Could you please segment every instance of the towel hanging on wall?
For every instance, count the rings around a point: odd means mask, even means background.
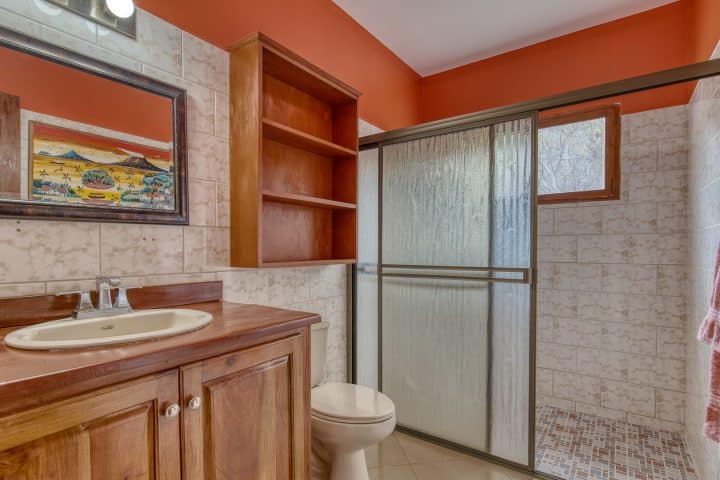
[[[716,442],[720,442],[720,245],[716,256],[713,277],[713,290],[709,310],[701,326],[698,336],[699,340],[711,346],[709,399],[707,405],[703,431],[706,436]]]

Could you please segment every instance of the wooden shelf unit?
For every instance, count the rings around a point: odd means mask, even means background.
[[[356,211],[357,193],[358,123],[357,101],[359,93],[262,34],[254,34],[231,48],[231,160],[230,171],[231,193],[231,265],[238,267],[278,267],[354,263],[356,258],[357,215]]]

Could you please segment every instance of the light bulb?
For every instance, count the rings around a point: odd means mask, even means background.
[[[109,11],[114,15],[119,18],[128,18],[132,16],[134,12],[135,8],[133,0],[105,0],[105,3]]]

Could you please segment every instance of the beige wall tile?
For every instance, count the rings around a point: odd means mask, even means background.
[[[593,405],[601,405],[601,395],[607,381],[603,380],[599,380],[595,378],[566,372],[555,371],[553,374],[553,396],[565,399]]]
[[[539,237],[537,246],[538,250],[538,261],[543,262],[575,262],[577,259],[577,236],[551,236],[549,237]]]
[[[656,415],[658,419],[684,424],[685,404],[685,394],[683,393],[658,389],[656,393],[656,403],[657,413]]]
[[[538,209],[537,217],[538,231],[538,236],[549,236],[553,235],[554,231],[554,209],[541,206]]]
[[[602,406],[604,407],[652,417],[655,415],[655,390],[650,387],[634,385],[622,382],[608,380],[604,382],[607,390],[602,392]]]
[[[560,344],[580,346],[600,348],[602,345],[602,323],[598,321],[586,320],[579,321],[574,318],[569,319],[565,318],[555,318],[554,322],[555,342]]]
[[[186,32],[182,32],[182,65],[183,77],[193,82],[208,87],[225,94],[229,93],[229,57],[225,52],[198,38]]]
[[[206,268],[206,246],[205,229],[202,227],[186,227],[183,229],[184,253],[184,272],[203,272]]]
[[[685,234],[634,234],[629,236],[630,254],[630,259],[632,263],[639,264],[685,264],[686,260],[686,244],[687,240]]]
[[[60,7],[42,2],[38,2],[23,0],[4,0],[2,6],[3,12],[0,17],[6,17],[5,11],[9,11],[36,22],[47,25],[93,43],[96,39],[97,31],[96,24],[64,9]],[[17,20],[9,27],[23,27],[28,29],[27,33],[36,33],[27,23]]]
[[[577,358],[576,348],[547,342],[537,342],[537,366],[541,368],[545,368],[558,371],[572,372],[576,372]]]
[[[206,264],[208,269],[221,270],[230,267],[230,229],[226,227],[218,227],[214,228],[207,228],[205,232],[206,240]]]
[[[45,294],[46,284],[41,282],[35,282],[33,283],[5,284],[0,284],[0,298],[7,298],[40,295]]]
[[[537,306],[538,314],[541,315],[570,318],[574,318],[577,313],[577,295],[575,291],[569,290],[558,290],[538,289],[538,295]]]
[[[658,158],[658,170],[683,170],[687,169],[688,163],[688,140],[687,136],[672,138],[663,138],[659,139]]]
[[[553,371],[548,369],[538,368],[536,378],[537,392],[539,395],[552,396],[553,392],[552,385]]]
[[[580,402],[576,402],[576,412],[594,415],[601,417],[617,420],[626,420],[627,414],[625,411],[615,410],[595,405],[588,405]]]
[[[627,237],[624,235],[582,235],[578,237],[578,262],[587,263],[627,263],[629,259],[629,255],[630,251]]]
[[[164,274],[181,273],[183,269],[184,258],[183,249],[183,229],[176,227],[144,225],[102,224],[101,229],[102,255],[102,275],[123,276],[139,275],[150,273],[155,275]]]
[[[158,275],[151,275],[147,276],[147,286],[162,285],[166,285],[192,283],[214,281],[216,280],[216,273],[188,273],[186,274]]]
[[[687,270],[685,265],[662,265],[658,267],[657,279],[658,283],[657,293],[666,296],[677,296],[681,295],[686,291],[687,285]]]
[[[677,202],[685,200],[687,192],[687,175],[685,170],[670,171],[641,173],[634,173],[627,175],[631,202],[651,202],[670,201]]]
[[[675,328],[657,327],[657,355],[662,358],[685,359],[685,349],[686,343],[685,330],[680,328]]]
[[[7,283],[32,282],[70,278],[92,278],[100,273],[99,225],[95,223],[0,220],[0,279]]]
[[[198,225],[215,226],[217,218],[217,198],[216,183],[199,180],[189,180],[189,203],[190,225]]]
[[[669,422],[655,418],[640,415],[628,414],[628,418],[627,420],[629,423],[660,430],[675,432],[684,432],[684,427],[682,423]]]
[[[602,212],[603,224],[602,229],[603,233],[610,234],[647,233],[652,233],[656,232],[658,222],[657,205],[655,202],[642,202],[644,203],[610,205],[602,207]]]
[[[614,351],[652,355],[656,355],[656,328],[651,326],[634,325],[608,322],[602,327],[602,342],[603,348],[609,351]]]
[[[602,290],[606,292],[619,293],[648,294],[655,294],[657,290],[657,268],[654,266],[617,264],[615,265],[603,265],[602,270]]]
[[[569,400],[550,396],[538,395],[536,400],[537,405],[545,405],[554,407],[562,409],[568,411],[576,411],[576,402]]]
[[[602,277],[601,275],[602,269],[601,265],[589,264],[557,263],[554,281],[554,288],[562,290],[595,291],[600,290]]]
[[[602,227],[602,211],[601,207],[573,207],[569,208],[558,208],[554,210],[554,235],[585,234],[594,234],[601,233]]]
[[[628,362],[629,355],[621,352],[610,352],[594,348],[578,348],[577,353],[577,370],[578,374],[599,378],[627,381],[628,377]]]
[[[236,270],[217,273],[217,279],[223,281],[223,298],[228,301],[240,303],[267,305],[269,301],[268,293],[269,275],[267,271],[257,270]]]
[[[657,224],[659,233],[683,233],[687,231],[687,212],[686,203],[684,202],[662,202],[658,203],[658,217]]]
[[[176,27],[138,8],[137,17],[137,39],[132,39],[103,27],[98,27],[97,44],[108,49],[178,76],[181,74],[181,31]]]
[[[215,92],[207,88],[192,83],[188,83],[187,88],[187,125],[188,131],[213,135],[215,132]]]
[[[189,174],[191,179],[196,179],[213,181],[218,182],[227,182],[229,169],[229,152],[228,141],[209,135],[199,133],[195,133],[189,136],[188,143],[188,150]]]
[[[40,24],[29,19],[6,10],[2,9],[0,16],[0,26],[16,31],[20,32],[33,37],[38,37],[40,34]]]
[[[628,172],[640,172],[653,171],[657,170],[658,160],[658,141],[655,137],[641,142],[622,145],[622,169]]]
[[[631,297],[627,295],[621,294],[597,292],[579,292],[577,297],[578,313],[578,318],[596,320],[621,322],[627,320],[630,309]]]
[[[686,323],[685,305],[684,297],[670,297],[651,295],[636,295],[630,304],[629,315],[629,321],[636,324],[655,325],[660,326],[682,328]]]
[[[228,95],[217,92],[215,92],[215,136],[222,138],[230,138],[230,101]]]

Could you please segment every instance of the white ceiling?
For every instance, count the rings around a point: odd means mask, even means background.
[[[671,3],[676,0],[333,0],[346,12],[417,72],[425,76],[586,28]]]

